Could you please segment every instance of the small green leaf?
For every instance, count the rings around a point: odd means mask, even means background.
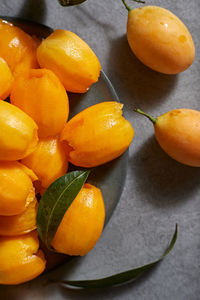
[[[175,231],[171,241],[169,245],[161,257],[155,261],[137,268],[133,269],[104,278],[93,280],[84,280],[72,281],[68,280],[60,281],[57,283],[63,284],[69,286],[84,288],[102,288],[109,287],[121,284],[132,281],[132,280],[136,279],[144,273],[149,270],[157,264],[171,251],[174,246],[177,239],[178,229],[178,227],[176,223]]]
[[[63,218],[65,213],[81,189],[87,179],[90,171],[76,171],[68,173],[54,181],[45,192],[40,201],[37,214],[37,227],[39,235],[41,239],[47,247],[47,248],[51,250],[51,243],[54,237],[58,227],[61,222]]]
[[[87,0],[58,0],[61,5],[64,6],[71,6],[80,4],[86,1]]]

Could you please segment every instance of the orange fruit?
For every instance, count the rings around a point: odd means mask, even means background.
[[[15,77],[24,72],[33,68],[37,68],[38,66],[36,55],[37,44],[33,38],[29,35],[19,28],[8,22],[0,19],[0,56],[6,61],[14,76]]]
[[[133,128],[129,121],[122,116],[122,112],[123,104],[114,101],[112,102],[102,102],[87,108],[72,118],[65,126],[61,134],[61,140],[66,146],[66,150],[68,154],[69,161],[76,166],[87,167],[94,167],[110,161],[116,158],[126,151],[132,141],[134,134]]]
[[[37,209],[38,205],[37,200],[35,197],[29,204],[25,210],[20,214],[12,216],[0,216],[0,236],[10,236],[21,235],[29,232],[37,228],[36,221]]]
[[[149,67],[156,71],[166,74],[175,74],[185,71],[192,63],[195,56],[195,46],[191,35],[187,28],[178,17],[168,10],[157,6],[145,6],[143,7],[130,10],[128,14],[127,31],[127,36],[129,44],[133,52],[139,60]]]
[[[23,158],[33,152],[36,147],[38,140],[38,136],[37,134],[38,128],[35,122],[26,114],[21,110],[15,106],[11,104],[4,101],[0,100],[0,129],[1,127],[0,134],[0,160],[18,160]]]
[[[65,153],[64,147],[58,139],[54,138],[48,138],[46,139],[41,139],[38,144],[34,152],[22,160],[22,163],[32,169],[37,176],[43,188],[46,188],[55,180],[66,173],[68,168],[68,162],[67,157]]]
[[[82,256],[86,254],[94,247],[100,236],[102,232],[105,218],[105,210],[103,198],[100,190],[94,186],[89,184],[85,184],[65,214],[59,226],[55,236],[53,240],[52,245],[56,251],[66,254],[71,255],[80,255]]]
[[[92,50],[83,40],[74,33],[66,30],[56,30],[44,40],[43,40],[37,50],[37,56],[40,67],[49,69],[53,71],[58,77],[63,84],[66,90],[71,92],[78,93],[82,93],[86,92],[93,83],[97,82],[99,77],[101,68],[100,63],[94,52]]]
[[[200,111],[189,109],[177,109],[168,112],[158,117],[156,122],[154,126],[156,138],[158,142],[164,151],[170,156],[181,163],[191,166],[200,167]]]
[[[40,275],[44,271],[46,263],[43,252],[40,250],[38,250],[39,246],[39,241],[37,235],[37,231],[33,231],[24,235],[13,237],[0,237],[0,284],[4,284],[8,285],[13,284],[19,284],[30,280]]]
[[[0,99],[4,100],[5,99],[10,95],[12,85],[13,81],[13,77],[9,67],[4,59],[0,57],[0,75],[1,73],[0,80]]]
[[[68,97],[66,92],[63,86],[60,81],[57,77],[52,71],[45,69],[33,69],[18,77],[14,82],[11,93],[11,103],[18,107],[26,113],[35,121],[38,126],[38,135],[43,138],[48,137],[55,136],[60,133],[64,126],[67,120],[69,111],[69,106]]]
[[[29,203],[33,201],[35,197],[35,193],[33,185],[31,179],[24,170],[19,162],[15,161],[11,162],[5,162],[1,161],[0,164],[0,215],[9,216],[16,215],[21,213],[25,210]]]

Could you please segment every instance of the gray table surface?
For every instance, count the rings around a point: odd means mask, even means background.
[[[179,234],[176,246],[167,258],[155,269],[135,282],[127,285],[110,289],[85,291],[70,290],[54,285],[31,289],[27,295],[27,287],[19,286],[22,295],[12,299],[28,300],[53,299],[57,300],[66,299],[124,299],[195,300],[200,299],[200,198],[200,169],[184,166],[170,159],[159,147],[153,135],[153,128],[149,121],[134,113],[133,108],[139,107],[155,116],[172,109],[182,107],[200,109],[199,95],[200,91],[200,59],[199,54],[200,38],[200,0],[182,1],[162,0],[146,1],[150,4],[160,5],[171,10],[182,19],[192,33],[196,47],[196,58],[191,68],[177,76],[170,76],[159,74],[150,70],[140,63],[130,51],[126,38],[126,25],[127,13],[123,6],[121,0],[89,0],[80,6],[67,8],[61,7],[56,0],[0,0],[0,14],[4,15],[21,17],[43,23],[55,28],[64,28],[75,32],[91,45],[98,56],[104,70],[111,80],[121,100],[125,105],[127,118],[131,121],[135,129],[135,138],[130,148],[129,167],[125,187],[120,201],[111,219],[97,245],[86,257],[80,260],[77,267],[73,268],[72,278],[91,278],[104,276],[146,263],[158,257],[162,252],[173,234],[175,223],[179,223]],[[5,293],[7,299],[11,299],[9,286]],[[135,8],[139,5],[132,3]]]

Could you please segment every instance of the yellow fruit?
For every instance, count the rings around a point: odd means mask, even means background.
[[[55,236],[53,240],[52,245],[56,251],[70,255],[80,255],[82,256],[86,254],[94,247],[100,236],[102,232],[105,218],[105,210],[102,195],[100,190],[92,185],[88,184],[85,184],[67,211],[64,216],[59,226]]]
[[[33,199],[35,198],[35,194],[32,182],[30,178],[24,171],[19,162],[5,162],[1,161],[0,164],[0,215],[8,216],[15,215],[22,213]]]
[[[189,109],[175,109],[164,114],[156,118],[152,118],[151,116],[144,114],[149,117],[154,124],[156,138],[162,149],[171,157],[179,162],[187,165],[192,166],[200,167],[200,112],[195,110]],[[138,112],[145,114],[139,110]]]
[[[38,128],[34,121],[26,114],[18,108],[11,104],[4,101],[0,100],[0,156],[0,160],[18,160],[23,158],[33,152],[38,142],[37,129]]]
[[[12,72],[15,77],[32,68],[37,68],[38,66],[36,55],[37,44],[32,37],[19,28],[8,22],[0,19],[0,55],[7,63]]]
[[[46,137],[55,136],[60,133],[64,126],[66,122],[68,117],[69,109],[68,97],[66,92],[63,86],[57,77],[52,71],[45,69],[37,69],[35,70],[31,70],[25,74],[19,77],[15,80],[12,88],[11,97],[11,103],[18,107],[26,113],[35,121],[38,126],[38,135],[43,138]]]
[[[134,135],[134,131],[129,121],[126,120],[122,115],[122,111],[123,105],[115,101],[111,102],[103,102],[87,108],[72,118],[66,125],[61,134],[61,140],[66,146],[68,154],[69,160],[73,165],[84,167],[94,167],[112,160],[116,158],[126,151],[132,140]]]
[[[80,93],[86,92],[93,83],[97,82],[100,72],[101,67],[98,59],[90,47],[79,37],[75,33],[65,30],[55,30],[52,34],[42,41],[41,45],[37,48],[37,56],[40,67],[49,69],[53,71],[58,77],[63,84],[66,90],[71,92]]]
[[[11,284],[19,284],[31,280],[40,275],[44,271],[46,263],[43,252],[40,250],[38,250],[39,246],[39,243],[36,230],[32,232],[24,235],[13,237],[0,237],[0,284],[10,285]]]
[[[195,47],[191,35],[186,27],[179,18],[168,10],[157,6],[143,6],[145,7],[134,9],[129,11],[127,25],[127,36],[129,44],[133,52],[139,60],[143,62],[147,66],[159,72],[167,74],[176,74],[184,71],[192,64],[195,54]]]
[[[55,180],[66,173],[68,168],[68,164],[67,157],[65,153],[64,147],[58,139],[54,138],[49,138],[47,139],[41,139],[38,144],[34,152],[27,157],[22,160],[23,164],[24,164],[34,171],[38,177],[39,182],[40,180],[42,188],[46,188]]]
[[[36,221],[37,209],[38,205],[37,200],[35,197],[34,200],[30,202],[30,203],[24,211],[20,214],[12,216],[0,216],[0,236],[10,236],[21,235],[29,232],[37,228]]]
[[[5,99],[10,95],[12,85],[13,81],[13,77],[11,72],[6,62],[3,58],[0,57],[0,75],[1,73],[0,80],[0,99],[4,100]]]

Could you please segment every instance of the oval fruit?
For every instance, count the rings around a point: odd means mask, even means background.
[[[52,34],[42,41],[41,45],[37,48],[37,56],[40,67],[49,69],[53,71],[58,77],[63,84],[66,90],[71,92],[78,93],[82,93],[86,92],[93,83],[97,82],[100,72],[101,67],[98,59],[95,54],[89,46],[79,37],[75,33],[65,30],[55,30]]]
[[[190,32],[179,18],[168,10],[157,6],[146,6],[141,8],[137,8],[129,11],[127,25],[127,36],[130,47],[137,58],[147,66],[156,71],[167,74],[176,74],[184,71],[192,64],[195,54],[195,47]]]
[[[21,110],[15,106],[11,104],[4,101],[0,100],[0,129],[1,127],[0,134],[0,160],[18,160],[23,158],[33,152],[37,144],[38,140],[37,130],[38,128],[35,122],[26,114]]]
[[[15,77],[20,74],[32,68],[37,68],[38,66],[36,55],[37,44],[33,38],[19,28],[8,22],[0,19],[0,55],[8,64],[12,72]]]
[[[186,165],[200,167],[200,112],[195,110],[189,109],[176,109],[168,112],[156,118],[154,118],[138,110],[137,111],[145,115],[154,123],[155,135],[158,142],[163,150],[171,157],[177,161]]]
[[[13,77],[9,67],[4,59],[0,57],[0,75],[1,73],[0,80],[0,99],[4,100],[5,99],[10,95],[12,85],[13,81]]]
[[[68,154],[69,161],[76,166],[87,167],[92,167],[100,165],[116,158],[126,151],[132,140],[134,135],[134,131],[131,124],[122,115],[123,104],[114,101],[112,102],[102,102],[87,108],[72,118],[66,125],[61,134],[61,140],[65,143]]]
[[[64,126],[67,120],[69,111],[69,106],[68,97],[66,92],[63,86],[57,77],[52,71],[45,69],[34,69],[36,70],[31,70],[20,76],[15,80],[12,88],[11,97],[11,103],[18,107],[26,113],[35,121],[38,126],[38,135],[43,138],[46,137],[55,136],[60,133]]]
[[[34,152],[22,160],[23,165],[24,164],[34,171],[38,177],[42,187],[46,188],[55,180],[66,173],[68,168],[68,163],[67,158],[64,147],[58,139],[54,138],[49,138],[47,139],[41,139],[38,144]]]
[[[39,241],[37,235],[37,231],[34,231],[27,234],[19,236],[13,237],[0,237],[0,284],[10,285],[11,284],[19,284],[33,279],[40,275],[44,271],[46,263],[43,252],[40,250],[38,250],[39,246]]]
[[[65,214],[59,226],[55,236],[53,240],[52,245],[56,251],[66,254],[71,255],[80,255],[82,256],[86,254],[94,247],[100,236],[102,232],[105,218],[105,210],[103,198],[100,190],[94,186],[89,184],[85,184]]]
[[[15,161],[13,162],[5,162],[1,161],[0,164],[0,215],[7,216],[16,215],[21,213],[25,210],[29,203],[33,201],[35,197],[35,194],[32,182],[30,178],[27,174],[21,167],[20,163]]]
[[[37,200],[35,197],[29,204],[25,210],[20,214],[12,216],[0,216],[0,236],[13,236],[25,234],[36,229],[37,226],[36,221],[37,209],[38,205]]]

